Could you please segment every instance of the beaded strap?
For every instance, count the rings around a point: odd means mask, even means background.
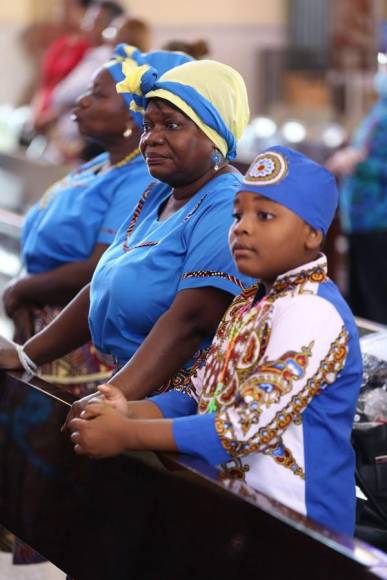
[[[16,347],[17,352],[19,360],[24,370],[28,373],[32,375],[37,375],[38,371],[38,367],[25,352],[22,345],[17,344]]]

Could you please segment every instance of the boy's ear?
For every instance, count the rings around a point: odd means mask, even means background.
[[[306,249],[311,250],[319,250],[321,247],[323,240],[323,234],[321,230],[312,228],[311,226],[308,226],[309,229],[305,242]]]

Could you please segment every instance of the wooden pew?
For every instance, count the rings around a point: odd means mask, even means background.
[[[344,579],[387,578],[387,555],[357,540],[332,533],[282,505],[234,481],[220,481],[217,471],[198,459],[174,454],[132,454],[106,460],[98,460],[75,456],[68,438],[59,430],[73,397],[37,379],[28,382],[23,374],[1,372],[0,377],[0,523],[77,580],[99,580],[213,578],[237,579],[250,578],[278,579],[282,576]]]

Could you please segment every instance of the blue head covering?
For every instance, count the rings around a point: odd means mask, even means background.
[[[334,176],[320,165],[301,153],[282,146],[275,146],[264,151],[258,155],[250,166],[242,181],[239,191],[250,191],[261,195],[286,207],[292,211],[312,227],[326,234],[334,217],[338,201],[338,193]]]
[[[131,69],[126,68],[123,72],[127,74],[125,80],[117,84],[117,91],[126,95],[128,103],[131,98],[130,109],[135,111],[143,96],[147,100],[151,98],[160,98],[168,101],[179,109],[195,123],[215,145],[225,157],[232,159],[236,157],[236,145],[246,127],[249,117],[249,110],[246,86],[240,74],[230,66],[210,60],[187,62],[178,66],[169,66],[169,70],[163,73],[158,66],[159,78],[154,70],[144,66],[137,69],[137,76],[133,75]]]
[[[177,52],[161,50],[145,53],[140,52],[136,47],[124,44],[118,44],[115,49],[112,60],[105,65],[105,67],[111,75],[116,84],[125,86],[125,90],[119,91],[122,95],[126,103],[129,107],[136,123],[141,128],[143,124],[143,113],[145,100],[143,96],[143,91],[153,84],[160,75],[172,68],[193,60],[191,57],[181,52]],[[141,80],[145,87],[141,86]]]

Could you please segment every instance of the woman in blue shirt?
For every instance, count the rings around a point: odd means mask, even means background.
[[[228,66],[212,61],[202,61],[184,64],[165,74],[157,81],[152,70],[143,69],[137,85],[126,79],[116,87],[123,94],[132,110],[142,106],[141,93],[146,94],[144,130],[141,141],[141,149],[153,177],[161,181],[147,188],[132,215],[120,229],[114,242],[102,259],[94,276],[90,291],[87,286],[53,324],[19,350],[20,361],[12,347],[0,350],[0,364],[6,368],[20,367],[21,361],[26,368],[32,368],[65,352],[69,347],[84,342],[91,335],[96,346],[115,360],[118,371],[111,380],[131,399],[141,398],[152,392],[172,386],[185,390],[191,372],[199,362],[203,351],[209,343],[223,312],[244,283],[249,284],[251,279],[239,276],[227,245],[228,230],[232,220],[232,201],[241,179],[240,175],[228,162],[236,155],[236,142],[247,124],[249,111],[245,86],[239,74]],[[90,329],[85,318],[90,305]]]
[[[4,305],[9,316],[15,321],[18,341],[24,340],[47,325],[90,279],[100,257],[112,241],[123,219],[132,211],[151,178],[139,149],[140,128],[142,124],[142,114],[128,111],[123,98],[115,90],[115,83],[125,78],[122,71],[124,63],[133,71],[147,63],[159,67],[162,71],[192,59],[182,54],[163,51],[143,54],[133,47],[119,45],[112,61],[96,73],[89,91],[80,97],[73,113],[82,134],[100,142],[107,151],[78,168],[47,190],[39,202],[34,205],[27,215],[22,232],[22,253],[25,273],[9,285],[4,295]],[[45,379],[61,384],[70,385],[75,393],[84,391],[87,383],[110,376],[110,369],[103,367],[87,346],[82,352],[77,351],[41,370]]]

